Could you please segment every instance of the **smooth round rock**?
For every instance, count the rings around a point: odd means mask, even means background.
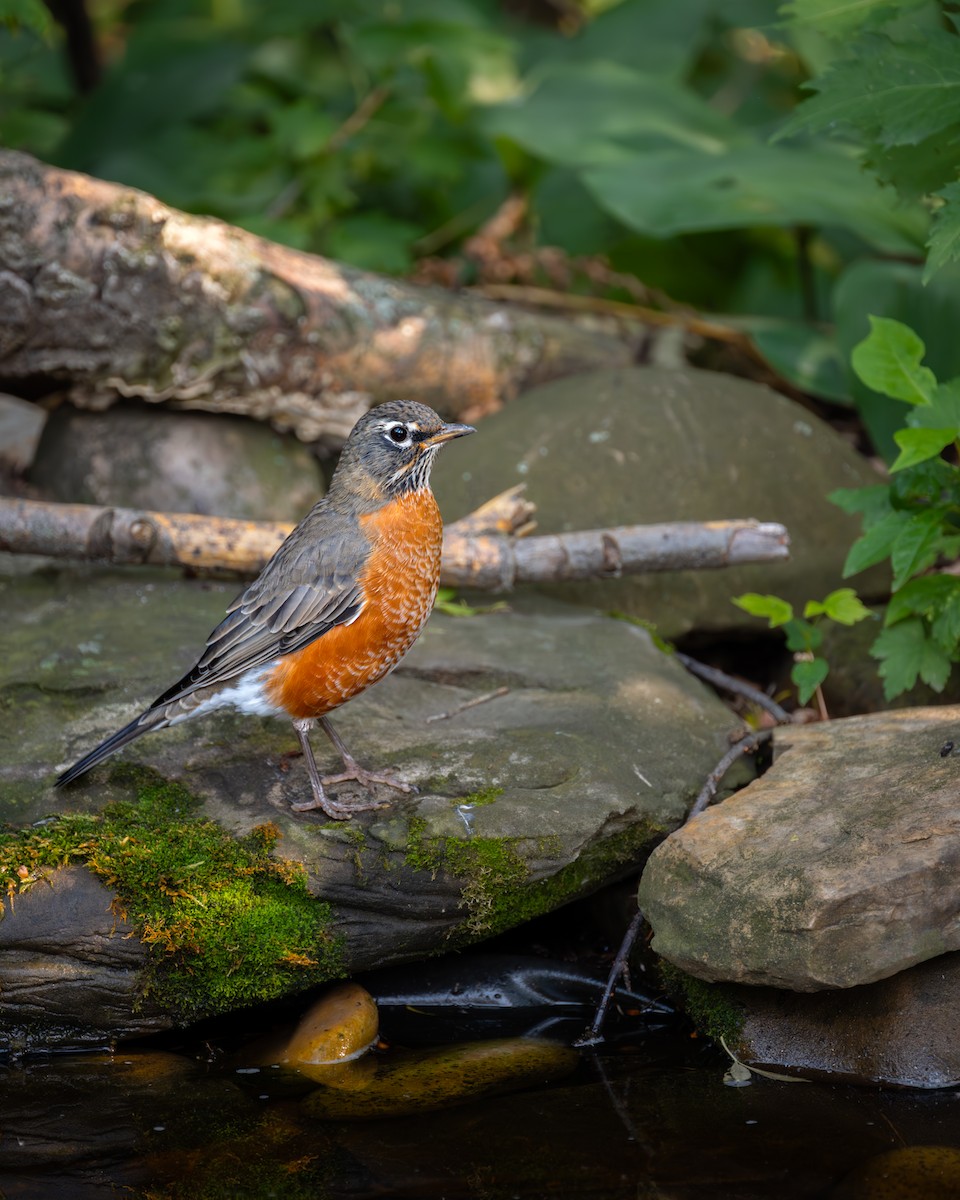
[[[50,415],[37,448],[29,479],[51,500],[278,521],[298,521],[324,492],[320,467],[308,449],[291,436],[281,436],[263,424],[242,417],[172,411],[139,405],[115,406],[106,413],[81,412],[65,405]]]
[[[844,559],[861,525],[826,499],[831,490],[880,483],[868,464],[824,422],[785,396],[750,381],[711,371],[646,367],[593,372],[569,377],[534,388],[486,420],[456,456],[441,457],[433,472],[433,486],[446,520],[458,518],[507,487],[526,482],[528,499],[536,504],[537,532],[550,533],[646,523],[747,518],[784,523],[791,536],[791,560],[714,570],[656,573],[590,582],[557,584],[550,589],[559,598],[649,619],[668,638],[696,630],[764,629],[732,604],[730,598],[748,591],[773,592],[800,606],[839,587]],[[889,577],[876,568],[853,581],[867,595],[887,588]]]
[[[329,991],[307,1011],[287,1045],[286,1050],[281,1060],[285,1065],[297,1067],[340,1063],[358,1058],[377,1041],[379,1023],[376,1003],[367,991],[355,983],[346,983]]]

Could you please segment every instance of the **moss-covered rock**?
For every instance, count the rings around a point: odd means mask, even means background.
[[[189,666],[236,588],[157,572],[85,570],[1,580],[11,649],[0,661],[0,817],[27,831],[15,833],[10,868],[47,869],[58,860],[96,870],[150,950],[148,974],[137,983],[176,1020],[274,996],[340,974],[444,952],[516,925],[638,869],[650,847],[678,824],[737,723],[724,706],[636,626],[544,599],[514,600],[509,611],[465,618],[436,613],[418,644],[393,675],[336,714],[338,727],[358,760],[376,769],[390,768],[421,790],[410,798],[382,789],[383,808],[340,822],[290,809],[308,788],[289,723],[220,713],[144,737],[61,793],[50,788],[57,772],[130,718]],[[338,764],[320,735],[315,744],[322,771]],[[360,795],[343,784],[342,798]]]

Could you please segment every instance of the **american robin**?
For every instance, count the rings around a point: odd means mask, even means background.
[[[364,788],[379,782],[408,792],[413,789],[389,776],[368,773],[352,758],[326,715],[390,672],[417,638],[432,609],[438,585],[443,524],[428,480],[437,451],[450,440],[475,431],[469,425],[446,423],[429,407],[409,401],[393,401],[371,409],[356,423],[346,443],[328,491],[273,555],[256,580],[235,600],[210,636],[196,665],[140,715],[58,777],[57,786],[67,784],[138,736],[227,706],[248,714],[291,717],[306,761],[313,798],[292,806],[296,812],[320,807],[332,818],[345,819],[354,812],[383,807],[378,802],[341,804],[326,796],[323,784],[357,780]],[[307,734],[318,721],[343,759],[344,773],[321,780]]]

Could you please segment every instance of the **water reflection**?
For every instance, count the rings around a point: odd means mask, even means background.
[[[301,1094],[269,1067],[254,1071],[206,1060],[206,1047],[194,1046],[195,1057],[158,1052],[66,1057],[4,1068],[0,1074],[0,1187],[6,1200],[85,1200],[122,1194],[152,1200],[264,1197],[369,1200],[390,1196],[443,1200],[498,1200],[509,1197],[608,1200],[765,1197],[880,1196],[869,1163],[888,1151],[920,1145],[953,1147],[947,1154],[921,1156],[928,1174],[904,1158],[896,1196],[940,1197],[960,1195],[956,1175],[960,1144],[960,1093],[875,1092],[844,1086],[780,1083],[762,1079],[738,1090],[723,1086],[724,1058],[682,1032],[657,1032],[584,1056],[575,1073],[557,1083],[434,1113],[376,1121],[320,1120],[304,1111]]]

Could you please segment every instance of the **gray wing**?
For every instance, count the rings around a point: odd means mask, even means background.
[[[309,644],[337,625],[346,624],[358,617],[364,603],[358,582],[371,547],[355,522],[327,511],[323,500],[284,542],[258,578],[230,605],[227,616],[210,634],[203,654],[190,672],[154,702],[152,709],[168,704],[197,690],[221,683]]]

